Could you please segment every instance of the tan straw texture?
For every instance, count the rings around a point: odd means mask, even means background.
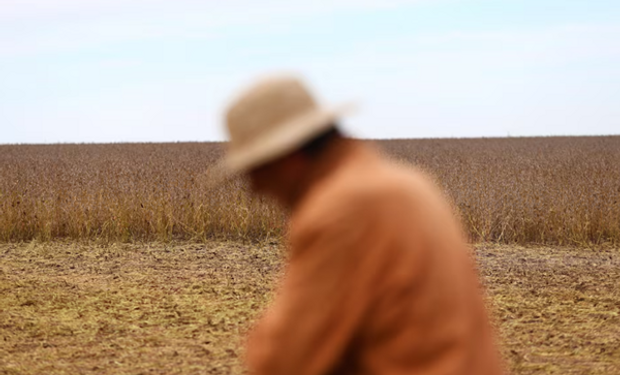
[[[281,75],[261,80],[238,97],[229,108],[226,117],[226,123],[230,139],[229,147],[224,163],[227,170],[232,173],[244,172],[283,156],[299,147],[331,126],[338,116],[348,108],[321,108],[298,77],[287,75]]]

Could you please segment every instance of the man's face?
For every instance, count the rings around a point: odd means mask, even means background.
[[[307,167],[307,159],[300,153],[296,152],[251,170],[248,174],[250,179],[252,188],[256,193],[270,196],[276,199],[284,206],[291,206],[297,195],[299,187]]]

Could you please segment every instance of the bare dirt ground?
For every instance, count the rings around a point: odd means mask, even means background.
[[[116,244],[106,245],[55,242],[51,243],[0,244],[0,374],[243,374],[243,338],[249,326],[272,296],[272,288],[282,269],[283,249],[275,243],[253,245],[237,243]],[[479,269],[488,294],[489,305],[498,328],[504,356],[513,374],[619,374],[620,368],[620,250],[504,246],[483,244],[476,247]]]

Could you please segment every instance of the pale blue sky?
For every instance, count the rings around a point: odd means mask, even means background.
[[[0,143],[199,141],[223,139],[222,113],[230,98],[259,75],[284,70],[304,74],[323,103],[359,102],[359,113],[345,121],[348,131],[360,137],[391,138],[620,134],[620,2],[616,0],[329,0],[300,1],[268,0],[199,1],[195,0],[1,0],[0,5]]]

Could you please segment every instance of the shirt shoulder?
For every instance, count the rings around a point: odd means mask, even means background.
[[[372,222],[377,225],[393,220],[390,216],[400,210],[410,208],[413,214],[416,191],[424,190],[415,186],[424,184],[422,175],[414,170],[410,170],[397,166],[377,155],[374,159],[354,161],[344,166],[337,172],[320,183],[293,214],[291,218],[291,236],[317,230],[328,231],[336,231],[352,223],[365,223]]]

